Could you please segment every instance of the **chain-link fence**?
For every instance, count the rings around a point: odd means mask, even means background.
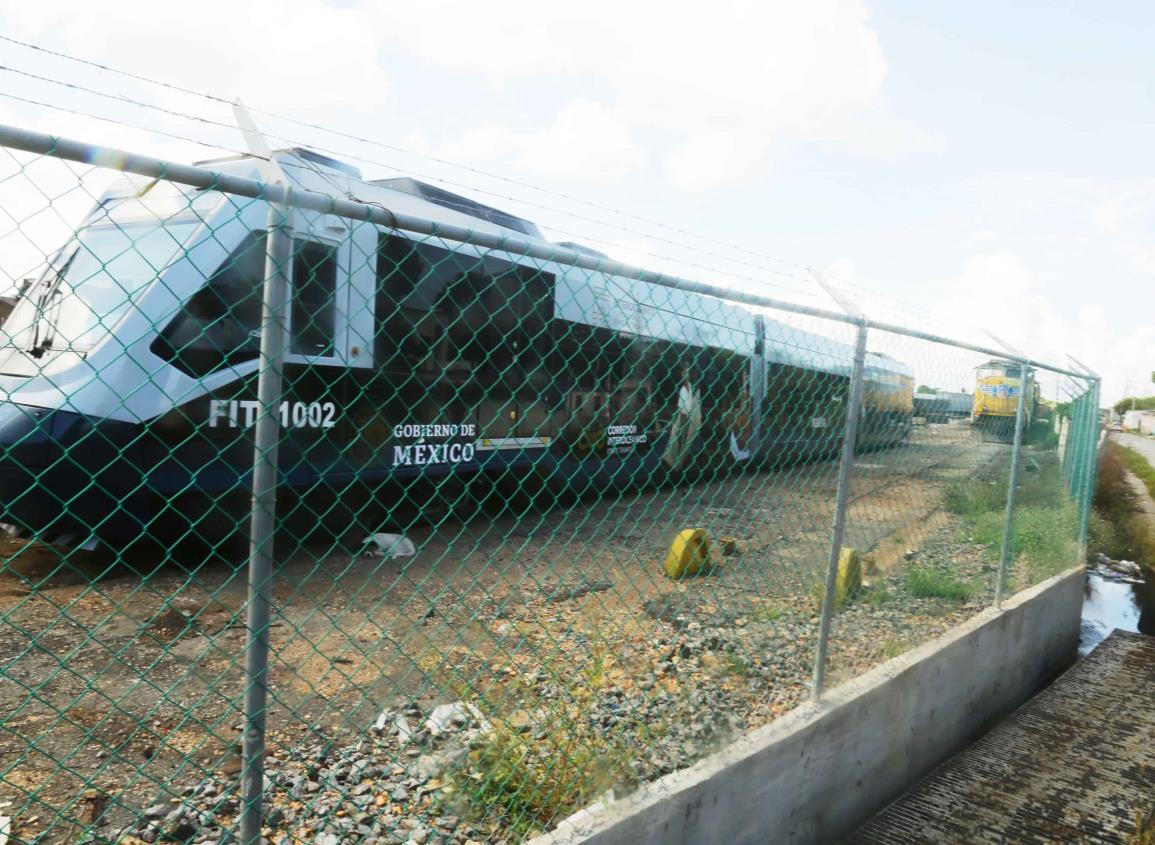
[[[519,841],[572,813],[683,767],[808,699],[1080,560],[1098,445],[1097,378],[903,328],[629,268],[580,245],[547,243],[532,223],[411,179],[367,182],[345,165],[299,150],[190,168],[0,127],[0,245],[21,284],[0,348],[0,506],[10,527],[0,579],[0,812],[19,841],[153,841],[310,843]],[[65,244],[42,242],[73,200],[108,182]]]

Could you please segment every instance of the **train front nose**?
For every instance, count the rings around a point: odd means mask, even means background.
[[[0,522],[12,523],[35,531],[50,527],[61,514],[61,499],[51,491],[47,476],[60,461],[63,453],[53,432],[55,412],[8,401],[0,403]]]

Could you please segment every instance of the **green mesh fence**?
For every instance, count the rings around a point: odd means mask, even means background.
[[[1099,427],[1096,379],[1030,365],[1025,389],[1016,360],[807,310],[789,310],[619,266],[588,249],[551,246],[531,223],[418,183],[373,183],[308,154],[278,156],[287,184],[361,204],[354,216],[265,203],[219,184],[192,185],[63,163],[76,156],[54,145],[45,155],[0,150],[0,246],[19,291],[0,348],[0,506],[8,526],[0,584],[0,815],[17,841],[224,842],[230,835],[279,843],[520,841],[682,768],[814,696],[818,654],[832,685],[944,631],[996,600],[1079,562],[1094,479]],[[257,178],[254,161],[216,165],[237,180]],[[850,423],[857,424],[840,498],[840,457]],[[856,366],[855,343],[864,330],[867,350]],[[1008,550],[1001,543],[1012,488]]]

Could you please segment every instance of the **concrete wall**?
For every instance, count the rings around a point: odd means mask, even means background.
[[[688,769],[663,778],[622,801],[578,813],[552,833],[534,840],[535,845],[635,843],[828,843],[844,835],[1025,700],[1076,658],[1085,575],[1081,566],[1005,601],[1002,611],[989,610],[950,633],[831,691],[820,705],[806,705]]]

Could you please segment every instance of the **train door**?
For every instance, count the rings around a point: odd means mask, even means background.
[[[756,316],[755,321],[755,337],[754,352],[750,360],[750,389],[751,415],[750,441],[747,449],[753,456],[762,452],[762,433],[764,429],[764,408],[767,386],[767,367],[765,357],[766,331],[765,322],[762,316]]]
[[[480,262],[478,283],[469,286],[475,297],[469,307],[475,310],[477,363],[485,381],[479,407],[479,426],[482,449],[519,457],[525,450],[547,446],[553,433],[553,409],[557,387],[549,372],[549,328],[552,317],[553,275],[487,255]]]
[[[326,476],[332,470],[342,451],[339,442],[345,412],[350,400],[347,372],[351,366],[363,366],[370,360],[363,338],[367,331],[364,311],[349,306],[364,299],[363,286],[372,283],[354,257],[360,250],[354,248],[371,228],[331,215],[297,212],[293,220],[292,258],[289,270],[288,334],[285,362],[285,398],[281,412],[283,430],[280,463],[291,477],[304,481]]]
[[[518,416],[515,436],[531,447],[547,446],[554,434],[554,415],[558,400],[558,389],[555,376],[550,370],[550,327],[553,317],[553,275],[522,267],[514,307],[518,324],[516,346],[514,351],[520,384],[516,392],[518,399]]]

